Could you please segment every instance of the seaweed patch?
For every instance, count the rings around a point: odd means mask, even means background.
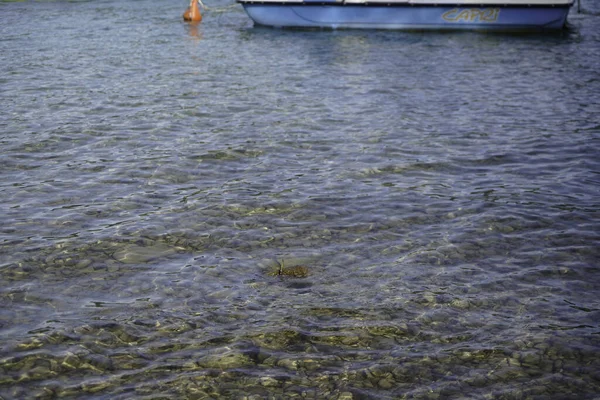
[[[277,269],[269,273],[270,276],[283,276],[297,278],[303,278],[309,276],[309,268],[301,265],[289,267],[284,267],[284,260],[282,260],[281,263],[278,262],[279,265]]]

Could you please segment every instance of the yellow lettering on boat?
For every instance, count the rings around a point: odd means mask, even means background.
[[[490,8],[486,9],[484,14],[482,18],[482,21],[487,22],[493,22],[497,21],[500,10],[499,8]]]
[[[442,14],[442,18],[447,21],[452,22],[456,21],[456,15],[458,11],[457,9],[452,9]]]
[[[477,9],[471,9],[470,12],[470,21],[475,21],[476,19],[480,19],[483,14],[481,10]]]
[[[472,10],[466,9],[459,13],[457,17],[457,21],[462,21],[460,20],[469,21],[469,18],[471,11]]]
[[[500,8],[487,8],[481,9],[477,8],[463,9],[454,8],[442,14],[442,19],[448,22],[458,22],[462,21],[469,22],[497,22],[500,12]]]

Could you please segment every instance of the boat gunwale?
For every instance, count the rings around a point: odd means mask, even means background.
[[[573,6],[575,0],[572,0],[568,3],[548,3],[526,4],[498,2],[488,3],[477,2],[435,3],[413,3],[401,0],[341,1],[335,0],[331,1],[323,0],[236,0],[237,3],[244,4],[255,4],[267,6],[271,5],[276,6],[331,6],[346,7],[350,6],[381,7],[438,7],[474,7],[489,8],[493,7],[504,8],[569,8]]]

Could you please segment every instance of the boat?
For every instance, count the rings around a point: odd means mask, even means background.
[[[575,0],[236,0],[244,9],[255,25],[283,28],[367,29],[428,30],[465,30],[506,31],[559,30],[565,27],[567,16]]]

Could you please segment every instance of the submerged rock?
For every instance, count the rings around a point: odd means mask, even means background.
[[[175,253],[175,249],[165,244],[156,243],[151,246],[141,246],[136,244],[132,244],[116,251],[113,255],[114,259],[124,264],[141,264],[149,262],[156,259],[169,256]]]

